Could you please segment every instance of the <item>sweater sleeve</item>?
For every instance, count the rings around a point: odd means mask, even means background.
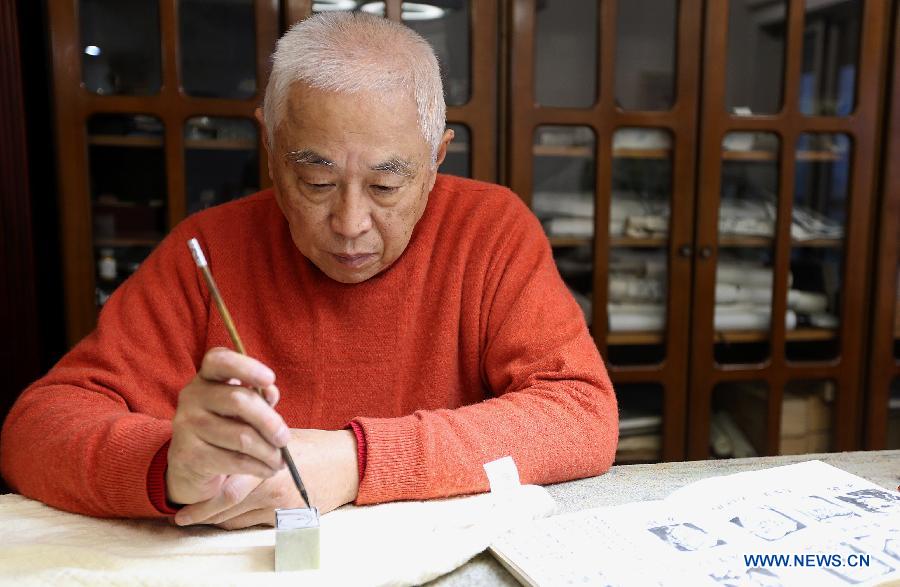
[[[58,362],[45,376],[28,387],[15,403],[4,424],[0,446],[0,470],[11,487],[22,494],[61,509],[100,517],[152,517],[166,515],[153,505],[147,489],[159,480],[148,478],[154,458],[171,438],[171,422],[180,389],[194,376],[205,345],[207,308],[194,265],[185,244],[188,237],[182,225],[174,230],[143,263],[140,268],[115,291],[101,311],[97,328]]]
[[[358,418],[367,442],[367,463],[357,502],[363,504],[402,499],[423,499],[488,490],[488,481],[481,465],[497,458],[512,455],[524,483],[545,484],[601,474],[613,464],[618,437],[618,415],[615,394],[602,360],[586,326],[583,315],[559,275],[547,240],[533,214],[524,209],[507,216],[501,233],[509,238],[498,244],[485,278],[481,314],[482,346],[480,362],[484,385],[494,397],[479,403],[452,410],[419,411],[406,417],[388,419]]]

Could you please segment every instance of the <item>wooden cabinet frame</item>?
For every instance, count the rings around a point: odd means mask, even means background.
[[[616,129],[623,127],[643,127],[668,131],[672,137],[672,201],[667,253],[668,277],[667,327],[665,337],[666,358],[658,365],[608,366],[614,383],[657,383],[663,386],[663,419],[662,460],[680,460],[683,456],[690,317],[691,248],[693,229],[700,49],[697,40],[701,35],[702,0],[681,0],[678,4],[676,33],[675,100],[670,110],[652,112],[624,111],[615,105],[616,0],[600,1],[599,16],[598,96],[595,104],[588,108],[558,108],[537,105],[534,93],[535,0],[512,0],[511,23],[509,141],[508,177],[510,187],[530,205],[532,189],[533,141],[535,129],[541,125],[581,125],[591,127],[597,137],[596,200],[595,211],[593,325],[594,338],[602,355],[608,347],[607,292],[610,206],[613,157],[612,139]]]
[[[158,118],[164,126],[164,147],[169,229],[185,217],[186,209],[183,128],[190,117],[205,115],[253,119],[253,113],[261,102],[269,70],[269,57],[279,33],[277,0],[255,0],[257,90],[255,95],[244,100],[191,97],[181,90],[179,69],[180,59],[179,26],[176,0],[159,0],[160,36],[162,83],[158,94],[144,96],[116,95],[100,95],[87,90],[82,82],[78,0],[48,1],[58,156],[57,166],[59,179],[67,338],[71,346],[93,329],[97,314],[94,293],[95,280],[91,201],[86,128],[88,119],[97,113],[147,114]],[[263,188],[268,184],[268,173],[262,144],[259,143],[259,175]]]
[[[897,270],[900,259],[900,3],[895,3],[894,25],[890,98],[884,129],[884,155],[881,161],[883,172],[880,204],[877,214],[877,238],[875,251],[871,312],[871,334],[867,361],[868,375],[866,379],[867,399],[864,433],[864,448],[872,450],[886,448],[887,426],[886,416],[891,380],[900,377],[900,360],[894,355],[894,344],[900,333],[895,331],[898,291]]]
[[[879,148],[879,130],[889,22],[889,0],[868,0],[863,3],[855,111],[848,117],[806,116],[799,112],[799,95],[805,10],[804,0],[788,0],[783,103],[780,113],[763,116],[735,116],[726,112],[725,97],[728,21],[728,2],[706,2],[703,86],[697,208],[696,251],[709,251],[709,255],[698,255],[695,260],[687,458],[700,459],[709,457],[709,413],[713,389],[719,382],[762,381],[768,385],[766,455],[778,453],[783,392],[785,385],[794,380],[834,380],[838,389],[833,411],[832,450],[849,450],[858,447],[860,383],[865,335],[871,217]],[[718,365],[714,358],[713,310],[715,290],[722,137],[729,131],[772,132],[780,136],[778,207],[774,247],[774,279],[769,361],[753,365]],[[791,243],[790,228],[795,176],[794,150],[798,137],[805,132],[844,133],[852,140],[851,181],[848,198],[848,222],[845,227],[839,355],[834,361],[791,363],[785,356],[785,323]]]

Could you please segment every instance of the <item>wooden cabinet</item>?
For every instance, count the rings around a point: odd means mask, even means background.
[[[563,278],[582,305],[596,343],[608,363],[623,411],[642,423],[639,445],[622,437],[625,450],[638,460],[678,460],[684,455],[689,349],[696,152],[702,1],[651,0],[623,2],[521,0],[512,3],[511,27],[508,174],[510,187],[530,203],[546,228]],[[629,210],[660,226],[627,227]]]
[[[67,336],[72,345],[93,328],[99,308],[114,288],[131,273],[168,230],[189,212],[258,189],[267,183],[268,176],[252,117],[267,81],[269,56],[280,31],[278,0],[236,0],[227,2],[77,0],[48,2],[56,125]]]
[[[895,12],[891,75],[888,108],[884,126],[884,142],[883,169],[879,203],[876,211],[872,303],[870,307],[871,335],[866,364],[868,370],[866,380],[867,399],[863,439],[865,449],[900,449],[900,58],[900,10]]]
[[[710,452],[710,413],[759,405],[758,428],[750,439],[759,453],[778,454],[785,438],[782,411],[794,397],[816,393],[826,401],[827,439],[815,446],[828,451],[857,448],[871,281],[868,266],[874,227],[871,222],[878,169],[881,114],[891,3],[875,1],[762,3],[734,0],[708,3],[705,20],[696,224],[691,353],[687,457],[704,459]],[[768,277],[764,314],[772,317],[765,329],[730,340],[714,326],[721,307],[722,274],[735,259],[750,281],[762,269]],[[744,222],[757,203],[768,207],[773,224],[761,237],[732,239],[726,233],[725,206],[742,208]],[[757,47],[769,60],[741,59],[730,46]],[[737,18],[729,18],[729,9],[742,11]],[[752,144],[733,144],[736,138]]]
[[[433,44],[441,62],[450,127],[457,132],[443,171],[507,184],[531,206],[544,225],[561,274],[579,303],[612,375],[622,410],[621,461],[648,461],[732,455],[851,449],[860,445],[864,414],[867,446],[884,444],[890,386],[898,387],[896,330],[879,317],[894,311],[897,287],[897,166],[885,166],[884,195],[877,199],[882,151],[897,159],[897,89],[893,93],[893,135],[882,136],[892,12],[891,0],[442,0],[427,3],[288,0],[147,0],[119,3],[109,0],[50,2],[69,340],[74,343],[94,326],[98,306],[172,225],[189,213],[265,186],[268,177],[252,115],[265,87],[268,58],[281,31],[315,11],[360,9],[408,24]],[[864,410],[863,384],[868,373],[872,391]]]
[[[597,344],[608,361],[622,409],[621,459],[636,460],[846,450],[858,446],[871,280],[869,270],[877,180],[891,3],[886,1],[828,1],[619,2],[518,0],[511,5],[509,185],[541,216],[563,276],[583,306]]]

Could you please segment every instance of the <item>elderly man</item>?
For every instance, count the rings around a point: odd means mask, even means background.
[[[599,474],[612,464],[617,438],[616,396],[578,308],[559,277],[540,225],[515,195],[498,186],[436,174],[454,134],[445,128],[445,109],[437,62],[427,42],[402,25],[360,13],[315,16],[293,27],[278,43],[260,122],[264,130],[273,189],[194,215],[175,227],[134,276],[115,292],[100,315],[99,326],[17,401],[2,431],[2,475],[21,493],[64,509],[100,516],[148,517],[174,515],[178,524],[205,523],[234,528],[274,522],[273,508],[302,506],[278,450],[287,445],[304,478],[313,504],[325,512],[343,504],[429,498],[487,490],[484,463],[510,454],[526,483],[548,483]],[[226,349],[229,338],[184,243],[198,237],[252,359]]]

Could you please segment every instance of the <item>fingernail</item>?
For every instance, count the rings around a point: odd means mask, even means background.
[[[287,445],[290,440],[290,433],[289,429],[284,425],[276,434],[276,442],[281,446]]]
[[[186,525],[190,525],[193,521],[189,515],[185,514],[178,514],[175,518],[176,523],[183,526]]]
[[[257,369],[256,374],[257,378],[263,380],[274,380],[275,376],[274,372],[270,369],[264,366],[262,366]]]
[[[276,386],[273,384],[266,388],[266,398],[271,407],[273,407],[277,404],[279,397],[279,392]]]

